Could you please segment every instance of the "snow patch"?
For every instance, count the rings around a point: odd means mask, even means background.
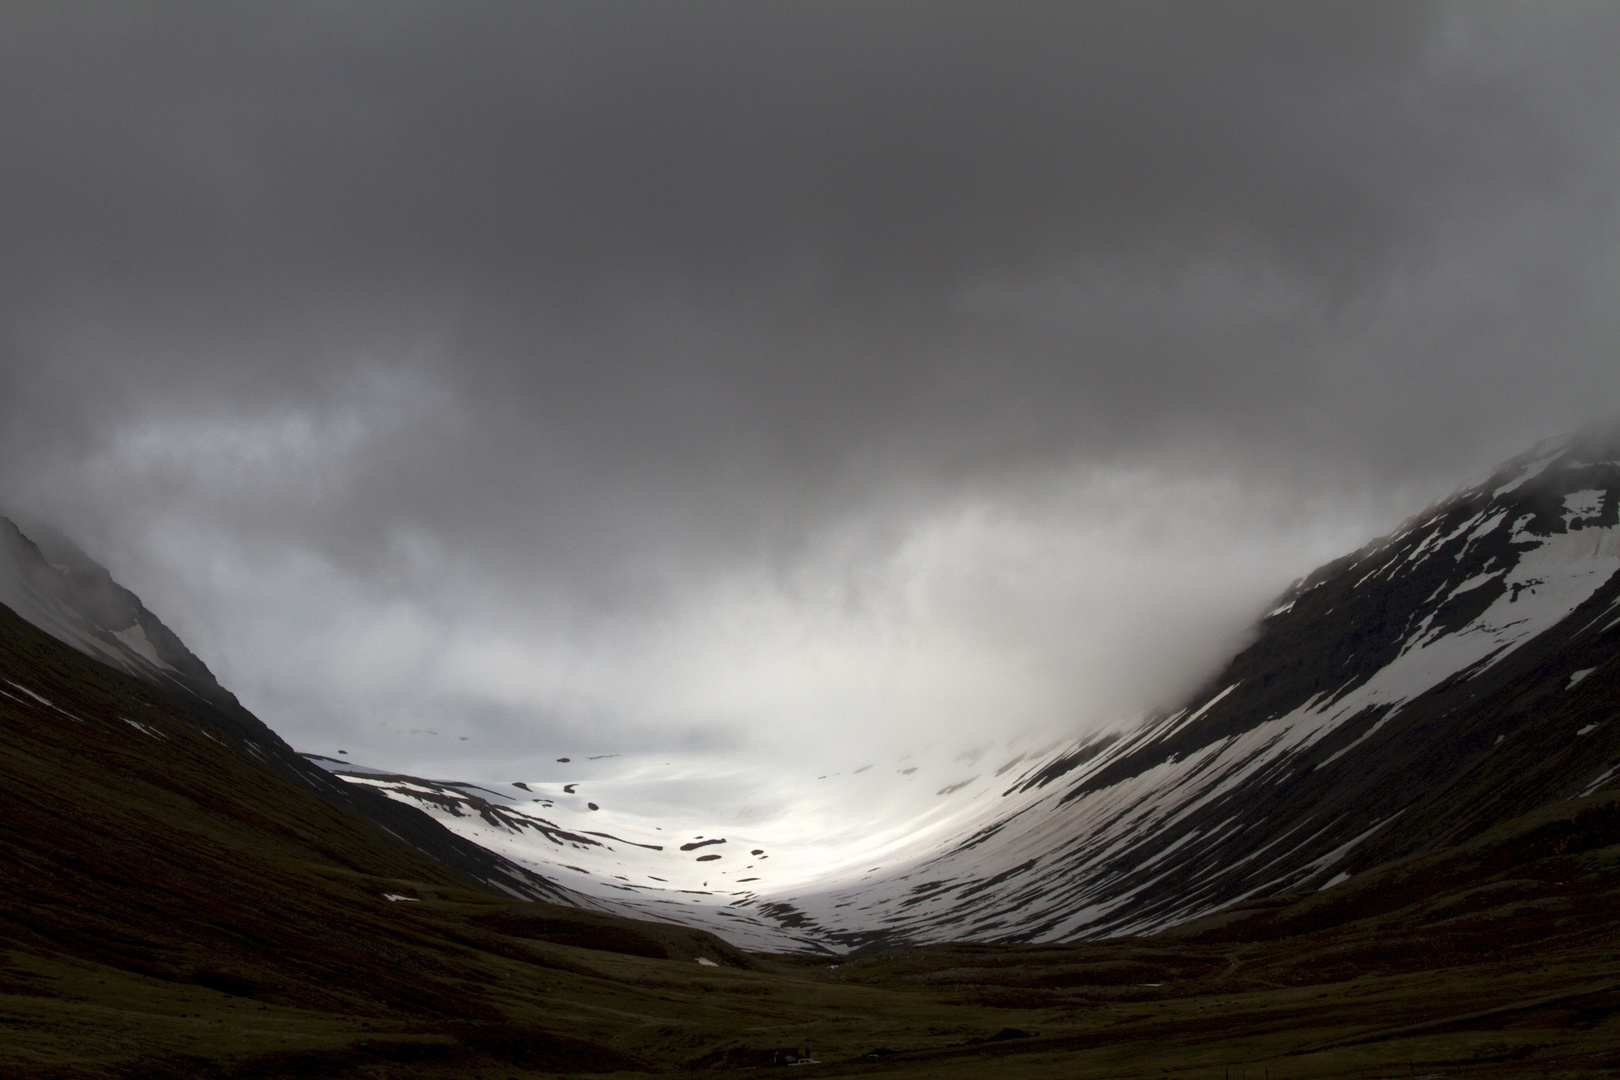
[[[1575,797],[1582,798],[1592,794],[1612,777],[1620,766],[1611,766],[1597,777],[1583,790]]]
[[[52,702],[35,692],[8,679],[6,682],[16,689],[21,691],[26,694],[37,702],[47,707],[56,708]]]
[[[155,666],[167,671],[176,671],[171,665],[162,660],[143,629],[138,622],[125,629],[116,632],[112,635],[130,651]]]
[[[1567,527],[1576,520],[1595,518],[1601,515],[1605,493],[1604,489],[1590,489],[1570,493],[1565,497],[1563,518]]]
[[[1449,595],[1448,600],[1462,594],[1478,588],[1502,576],[1503,571],[1494,571],[1475,576],[1457,586]]]
[[[167,737],[155,729],[143,723],[124,717],[120,717],[121,720],[146,735],[159,740],[163,740]]]

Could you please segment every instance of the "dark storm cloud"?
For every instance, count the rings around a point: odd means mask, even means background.
[[[1617,405],[1615,207],[1620,12],[1601,5],[824,3],[100,5],[61,3],[0,11],[0,471],[6,496],[124,551],[131,572],[170,582],[120,536],[134,520],[216,531],[266,563],[300,550],[349,568],[381,596],[449,592],[610,608],[741,566],[774,565],[785,577],[830,528],[849,527],[886,551],[949,499],[1021,491],[1069,468],[1145,458],[1247,470],[1303,494],[1365,482],[1426,484]]]
[[[1003,401],[1029,430],[985,437],[1046,451],[1077,436],[1062,418],[1098,399],[1137,424],[1235,383],[1237,401],[1289,408],[1289,379],[1238,354],[1270,351],[1241,311],[1188,329],[1240,337],[1203,350],[1134,312],[1133,344],[1113,341],[1110,326],[1047,328],[961,310],[964,288],[1102,264],[1130,276],[1148,308],[1187,260],[1212,259],[1221,271],[1260,266],[1303,292],[1305,312],[1342,305],[1433,245],[1460,208],[1577,200],[1600,162],[1558,111],[1613,105],[1569,96],[1548,102],[1536,68],[1581,58],[1521,56],[1516,13],[1414,5],[627,5],[23,6],[10,11],[4,69],[6,284],[16,363],[128,366],[100,336],[52,356],[57,321],[101,328],[152,373],[223,393],[322,393],[343,352],[398,351],[415,334],[441,329],[470,382],[563,415],[585,411],[632,441],[649,411],[704,453],[711,423],[797,462],[887,430],[896,420],[982,427]],[[1559,10],[1547,18],[1605,21],[1602,12]],[[1460,22],[1479,40],[1447,45]]]
[[[1417,70],[1435,16],[1421,7],[1115,5],[637,5],[349,6],[27,10],[13,13],[7,91],[26,164],[18,181],[57,244],[73,233],[84,248],[164,261],[222,261],[241,272],[266,256],[272,278],[317,252],[316,272],[456,267],[469,274],[574,281],[642,269],[744,282],[799,248],[841,288],[926,289],[981,272],[986,261],[1068,256],[1076,243],[1139,243],[1145,230],[1176,237],[1234,229],[1306,258],[1381,246],[1462,170],[1556,166],[1529,131],[1495,148],[1454,129],[1461,113],[1496,107],[1495,130],[1525,120],[1483,87],[1425,87]]]

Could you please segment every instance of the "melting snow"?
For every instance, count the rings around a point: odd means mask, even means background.
[[[1564,519],[1567,525],[1577,520],[1597,517],[1601,514],[1605,493],[1601,488],[1574,492],[1566,496],[1564,502]]]
[[[162,740],[166,738],[162,733],[147,725],[125,717],[119,717],[126,723],[148,736],[157,739]]]
[[[577,759],[566,780],[528,779],[518,791],[509,782],[490,788],[405,777],[310,754],[310,759],[348,782],[365,785],[422,810],[453,831],[593,901],[605,901],[650,918],[701,927],[747,948],[774,950],[821,947],[815,929],[795,929],[796,895],[811,885],[859,880],[877,866],[904,868],[976,830],[1005,806],[996,802],[1009,778],[983,775],[962,781],[957,761],[910,755],[920,779],[929,778],[928,801],[899,802],[887,769],[827,777],[781,775],[765,778],[766,788],[731,788],[731,778],[715,774],[713,759],[689,762],[626,756],[598,763],[594,774],[579,781]],[[851,805],[871,807],[870,817],[833,835],[821,814]],[[1036,753],[1013,746],[1009,752],[1025,758],[1018,782],[1069,748],[1060,746]],[[692,787],[709,792],[733,790],[739,806],[693,805]],[[779,801],[779,813],[750,810],[765,794]],[[588,791],[601,809],[590,812],[582,794],[565,794],[564,784]],[[932,794],[948,779],[948,794]]]
[[[166,671],[176,670],[162,659],[138,622],[125,629],[116,632],[112,635],[128,649],[146,661]]]
[[[26,694],[37,702],[47,707],[56,708],[52,702],[35,692],[8,679],[7,683],[16,689],[21,691]]]
[[[1489,582],[1502,576],[1503,571],[1495,571],[1477,575],[1460,584],[1448,596],[1448,600],[1464,593],[1471,591],[1484,585]]]
[[[1614,775],[1620,766],[1611,766],[1598,776],[1583,790],[1576,797],[1585,797],[1591,795]]]

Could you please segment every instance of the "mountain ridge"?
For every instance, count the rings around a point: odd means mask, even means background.
[[[940,831],[927,849],[893,853],[852,883],[775,885],[768,850],[716,828],[696,831],[703,851],[677,851],[668,836],[628,832],[567,784],[495,788],[407,776],[294,754],[273,735],[280,764],[319,789],[337,779],[369,818],[456,837],[449,855],[487,886],[510,890],[515,876],[541,898],[689,923],[757,948],[844,952],[884,942],[962,940],[1041,942],[1149,932],[1200,918],[1226,905],[1331,884],[1380,863],[1459,841],[1554,799],[1602,790],[1620,768],[1620,728],[1598,715],[1614,680],[1620,596],[1620,431],[1591,431],[1540,445],[1410,518],[1393,532],[1315,570],[1284,590],[1247,645],[1182,708],[1010,761],[940,788]],[[120,643],[104,620],[94,626],[102,652]],[[101,581],[81,565],[78,578]]]
[[[1050,941],[1154,931],[1252,898],[1323,886],[1382,862],[1460,840],[1557,798],[1602,790],[1620,767],[1620,733],[1597,714],[1619,672],[1610,662],[1620,647],[1620,432],[1591,431],[1540,445],[1410,518],[1395,530],[1290,585],[1260,620],[1253,639],[1183,707],[1024,761],[997,789],[998,811],[969,820],[927,854],[846,888],[781,890],[763,886],[726,895],[729,915],[779,927],[784,940],[840,952],[884,942],[945,940]],[[325,763],[349,780],[377,787],[537,869],[563,867],[567,853],[522,840],[532,826],[520,799],[494,817],[467,801],[466,786],[402,777],[384,781]],[[618,871],[635,879],[638,855],[626,849]],[[547,804],[547,823],[580,821]]]
[[[1029,867],[1009,857],[929,896],[962,895],[1002,873],[1026,878],[1044,869],[1071,891],[1067,913],[1034,892],[1009,892],[999,915],[970,902],[980,928],[1018,907],[1026,922],[1007,937],[1143,932],[1255,895],[1302,887],[1363,865],[1357,847],[1386,858],[1418,848],[1403,818],[1416,806],[1411,789],[1458,783],[1477,763],[1478,742],[1519,731],[1500,708],[1508,696],[1549,698],[1573,690],[1595,701],[1613,679],[1620,597],[1620,542],[1615,529],[1620,493],[1620,439],[1606,431],[1553,442],[1507,463],[1484,482],[1440,502],[1390,535],[1302,579],[1261,622],[1261,634],[1182,708],[1104,746],[1083,746],[1042,771],[1026,794],[1051,786],[1050,811],[1070,815],[1067,831]],[[1580,774],[1555,794],[1585,791],[1620,753],[1612,728],[1579,735]],[[1479,829],[1556,795],[1544,787],[1496,810]],[[1145,873],[1168,860],[1174,865],[1174,894]],[[1269,849],[1308,825],[1316,831],[1288,854]],[[1552,754],[1556,732],[1540,731],[1536,755]],[[1163,776],[1138,799],[1128,789],[1157,773]],[[1004,816],[1000,830],[1030,816],[1027,806]],[[1031,904],[1051,913],[1029,926]],[[931,863],[938,873],[951,863],[949,852]],[[1097,848],[1098,836],[1111,836],[1116,847]],[[1576,685],[1565,685],[1577,669],[1588,672]],[[1322,822],[1326,806],[1340,815]]]
[[[741,896],[722,905],[796,955],[748,954],[715,934],[679,925],[681,894],[663,897],[657,922],[522,898],[448,864],[357,809],[363,799],[439,829],[399,797],[423,797],[449,822],[536,836],[530,813],[553,814],[566,843],[620,843],[588,783],[479,787],[357,771],[347,785],[176,685],[137,677],[0,609],[0,822],[8,856],[0,870],[0,1070],[21,1080],[256,1080],[293,1075],[461,1080],[654,1071],[680,1075],[798,1063],[896,1077],[1310,1076],[1338,1080],[1369,1075],[1602,1076],[1620,1066],[1620,659],[1620,570],[1610,546],[1620,461],[1546,461],[1538,471],[1464,492],[1291,590],[1228,669],[1180,709],[1071,744],[958,766],[936,778],[914,767],[854,772],[890,785],[924,779],[943,805],[968,797],[927,856],[826,890]],[[623,849],[711,867],[775,854],[699,829]],[[468,843],[491,866],[532,871]]]
[[[44,538],[38,543],[9,518],[0,517],[0,603],[40,630],[89,657],[148,684],[173,692],[197,725],[260,759],[266,766],[321,798],[377,824],[396,840],[485,888],[524,897],[592,907],[593,903],[450,832],[423,813],[352,785],[334,785],[325,771],[313,766],[217,682],[209,669],[134,593],[115,582],[108,571],[56,530],[31,522],[30,531]]]

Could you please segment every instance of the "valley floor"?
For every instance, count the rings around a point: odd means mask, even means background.
[[[1537,860],[1495,879],[1401,905],[1403,891],[1456,870],[1455,859],[1404,867],[1356,892],[1274,902],[1171,935],[1066,946],[950,945],[874,952],[831,965],[823,958],[734,954],[656,960],[635,932],[580,924],[562,908],[545,909],[438,889],[394,906],[402,960],[443,969],[428,979],[445,1004],[366,1001],[361,987],[331,988],[354,997],[349,1008],[286,990],[265,994],[248,987],[189,985],[59,956],[9,951],[0,976],[0,1075],[19,1078],[508,1077],[773,1072],[791,1058],[813,1058],[812,1075],[910,1077],[1177,1077],[1231,1080],[1372,1077],[1611,1077],[1620,1067],[1620,937],[1609,920],[1616,896],[1609,851]]]

